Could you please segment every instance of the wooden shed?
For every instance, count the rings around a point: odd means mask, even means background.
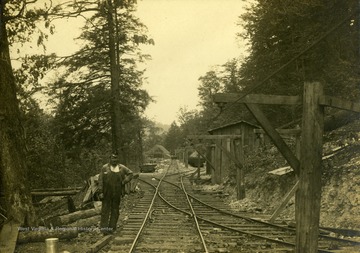
[[[223,183],[226,178],[236,176],[231,168],[235,162],[229,156],[229,154],[233,155],[239,160],[241,160],[245,149],[248,150],[253,150],[261,145],[261,136],[254,133],[254,129],[259,129],[260,127],[254,124],[250,123],[246,121],[239,121],[229,124],[225,125],[209,130],[208,131],[210,135],[218,136],[214,139],[215,145],[208,147],[207,158],[211,163],[214,168],[207,170],[211,171],[212,177],[212,183],[219,184]],[[230,136],[242,136],[235,139]],[[218,137],[224,135],[224,138],[220,138]],[[229,151],[224,153],[224,150]]]
[[[256,125],[246,121],[241,120],[230,124],[225,125],[212,129],[208,130],[208,133],[212,135],[241,135],[242,137],[242,142],[243,146],[249,148],[249,149],[253,149],[259,146],[262,138],[259,134],[254,134],[254,129],[259,129],[260,127]]]

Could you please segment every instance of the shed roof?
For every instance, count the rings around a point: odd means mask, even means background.
[[[208,130],[209,133],[211,133],[217,130],[223,129],[229,127],[237,125],[245,124],[253,127],[254,128],[260,128],[259,126],[243,120],[242,120],[240,121],[239,121],[228,124],[215,128]]]
[[[167,156],[170,156],[170,152],[164,147],[161,145],[158,144],[154,146],[149,150],[144,153],[148,155],[152,154],[155,154],[162,153]]]

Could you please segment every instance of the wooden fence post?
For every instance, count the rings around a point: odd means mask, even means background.
[[[299,179],[299,188],[297,193],[296,210],[298,213],[296,216],[296,242],[295,253],[314,253],[318,252],[318,241],[321,195],[321,178],[323,134],[324,128],[324,111],[323,107],[319,105],[319,99],[323,94],[323,87],[319,82],[304,83],[303,108],[301,146],[301,155]]]

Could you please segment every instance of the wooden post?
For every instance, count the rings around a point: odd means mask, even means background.
[[[323,134],[324,129],[324,112],[323,107],[318,104],[320,98],[323,94],[323,87],[319,82],[305,83],[304,87],[303,104],[302,130],[301,143],[301,155],[299,181],[299,187],[297,194],[296,210],[298,213],[296,216],[296,242],[295,253],[314,253],[318,252],[318,245],[319,223],[320,213],[321,191],[321,178]]]
[[[243,137],[240,143],[240,144],[233,140],[233,149],[235,157],[239,162],[242,165],[240,166],[236,166],[237,170],[236,171],[236,175],[237,193],[237,199],[240,200],[245,198],[245,185],[244,170],[243,165],[244,167],[244,154]]]
[[[200,179],[200,174],[201,160],[200,156],[199,151],[197,151],[198,155],[198,159],[197,174],[197,179]]]
[[[188,168],[188,149],[187,145],[184,149],[184,163],[186,168]]]
[[[214,162],[215,168],[214,175],[212,183],[219,184],[221,183],[221,173],[222,167],[221,169],[222,159],[222,152],[221,148],[219,148],[222,144],[222,140],[220,139],[216,140],[215,139],[216,148],[215,146]]]
[[[211,152],[212,148],[209,144],[207,147],[206,145],[206,158],[205,156],[206,164],[206,174],[209,175],[211,174],[211,170],[212,166],[211,168],[212,165],[208,164],[210,163],[209,160],[211,160]]]

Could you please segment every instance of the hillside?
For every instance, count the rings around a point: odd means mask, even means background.
[[[359,139],[360,135],[360,121],[355,122],[328,133],[324,137],[324,154],[329,154],[333,149],[337,150],[332,157],[324,160],[323,165],[321,214],[320,225],[324,227],[334,227],[360,230],[360,143]],[[229,179],[222,187],[226,190],[229,195],[228,200],[230,207],[236,210],[243,210],[260,213],[265,215],[271,215],[278,206],[284,196],[292,187],[295,183],[295,178],[294,171],[280,176],[267,173],[270,171],[287,165],[284,158],[279,154],[275,147],[248,154],[245,165],[246,169],[246,199],[237,201],[234,188],[235,182]],[[295,219],[295,197],[293,197],[282,212],[279,218],[290,221]]]

